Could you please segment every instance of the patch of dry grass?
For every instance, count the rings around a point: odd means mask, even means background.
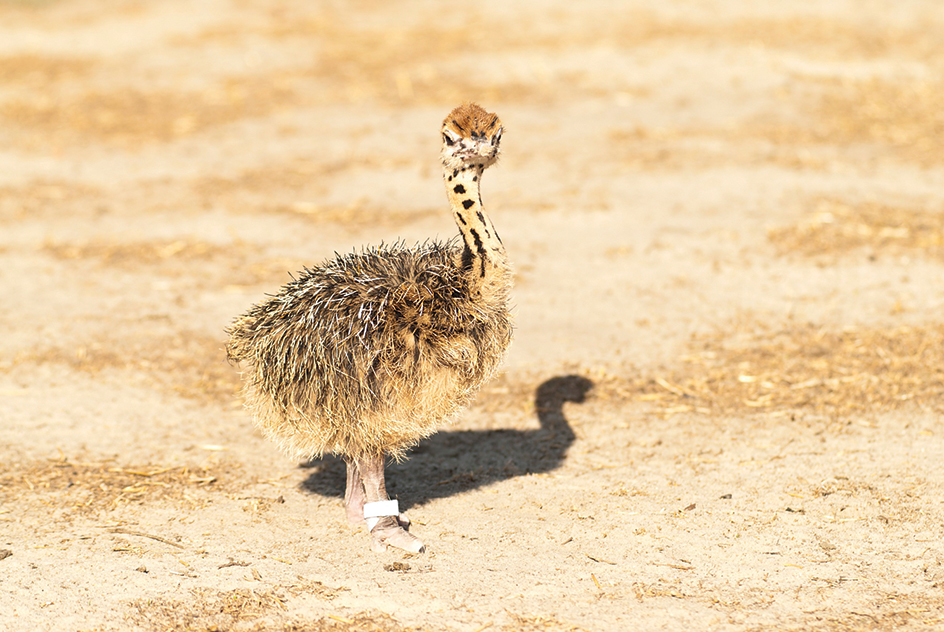
[[[457,11],[447,10],[444,17],[418,24],[379,19],[383,9],[373,11],[364,19],[357,19],[358,12],[348,9],[342,14],[320,10],[313,12],[302,5],[267,11],[254,22],[216,25],[195,36],[174,40],[177,45],[200,49],[209,42],[234,46],[250,37],[264,37],[273,41],[317,43],[316,63],[295,70],[285,71],[285,75],[309,82],[317,82],[319,98],[342,103],[374,101],[385,104],[451,104],[471,99],[492,102],[530,102],[553,103],[572,96],[574,90],[604,93],[609,87],[591,85],[589,73],[581,71],[559,69],[540,62],[503,74],[477,72],[469,60],[502,52],[506,54],[529,50],[565,49],[579,42],[586,43],[593,39],[590,31],[571,28],[564,33],[543,32],[528,24],[492,19],[474,10],[456,21]],[[566,95],[558,87],[567,84],[570,90]],[[456,73],[457,63],[466,70]]]
[[[839,57],[872,58],[893,54],[919,58],[940,57],[939,36],[944,26],[932,20],[925,21],[919,28],[805,16],[781,17],[746,17],[725,21],[715,21],[668,17],[645,9],[633,9],[617,12],[588,9],[559,10],[554,19],[523,22],[497,20],[472,6],[460,11],[445,9],[425,24],[400,26],[389,21],[348,20],[334,13],[287,7],[268,11],[267,19],[256,22],[248,29],[274,38],[297,37],[340,43],[345,47],[332,58],[351,59],[361,53],[370,53],[368,60],[376,59],[399,63],[467,52],[479,55],[498,50],[538,49],[544,52],[590,46],[614,46],[622,48],[639,48],[657,42],[680,42],[689,46],[720,45],[778,48]],[[248,33],[245,25],[229,25],[223,28],[215,27],[193,39],[228,40]]]
[[[109,370],[130,371],[137,372],[144,381],[184,397],[226,404],[236,400],[240,384],[237,371],[227,363],[222,334],[219,339],[192,332],[175,332],[165,338],[149,337],[124,340],[114,336],[103,342],[78,345],[72,348],[42,347],[17,354],[11,362],[0,365],[0,370],[8,371],[25,364],[55,364],[64,365],[75,371],[96,375]]]
[[[53,211],[74,216],[77,203],[102,200],[102,191],[95,187],[74,182],[43,180],[37,180],[21,186],[0,186],[0,221],[9,220],[20,220]]]
[[[0,0],[0,18],[6,26],[23,25],[35,28],[39,24],[51,29],[62,28],[72,28],[99,21],[103,16],[114,17],[118,15],[130,16],[143,12],[145,5],[138,0],[106,0],[102,2],[89,3],[60,0]]]
[[[379,207],[357,197],[348,204],[336,205],[313,202],[324,197],[327,190],[326,181],[342,173],[357,170],[371,170],[414,167],[415,161],[409,158],[389,158],[379,159],[366,156],[355,160],[341,160],[318,164],[300,160],[248,170],[234,177],[206,177],[191,183],[195,194],[204,200],[213,200],[214,204],[226,207],[230,212],[273,213],[285,213],[319,222],[336,223],[352,229],[378,225],[395,226],[406,224],[421,218],[443,213],[441,209],[429,208],[402,210]]]
[[[798,412],[835,418],[866,415],[917,406],[944,412],[944,325],[908,326],[887,329],[853,328],[836,331],[809,325],[793,325],[778,329],[754,323],[744,331],[722,332],[693,339],[687,353],[676,363],[658,370],[613,372],[573,369],[594,384],[586,393],[589,400],[644,403],[651,406],[651,413],[662,416],[693,412],[706,415],[787,414]],[[537,375],[505,374],[485,385],[472,407],[488,412],[513,411],[523,416],[536,411],[535,399],[538,387],[548,378]],[[578,401],[564,396],[561,401]]]
[[[877,77],[864,80],[850,80],[845,78],[797,77],[808,85],[817,96],[798,101],[798,108],[809,122],[802,124],[797,122],[747,125],[742,132],[743,136],[762,138],[781,148],[803,148],[807,151],[824,146],[836,146],[848,157],[870,160],[891,158],[924,166],[940,165],[943,159],[940,148],[944,142],[944,115],[938,105],[944,97],[944,82],[936,80],[891,80]]]
[[[837,144],[876,143],[890,150],[899,158],[925,165],[940,164],[944,158],[940,149],[944,144],[944,112],[940,106],[944,97],[944,81],[890,81],[876,78],[864,81],[838,83],[826,92],[818,109],[819,118],[813,137]]]
[[[8,467],[0,472],[0,503],[30,506],[37,503],[68,511],[69,516],[115,510],[123,505],[169,502],[192,509],[202,507],[207,501],[207,491],[219,492],[237,485],[241,487],[247,483],[237,475],[238,469],[232,464],[214,464],[206,467],[120,466],[112,462],[83,463],[63,458]]]
[[[471,7],[464,11],[446,10],[422,24],[377,19],[382,10],[375,8],[367,20],[351,19],[358,9],[339,15],[330,11],[285,6],[277,8],[258,7],[259,20],[215,25],[196,35],[174,40],[175,45],[196,48],[212,44],[235,46],[251,37],[263,37],[276,41],[317,42],[317,63],[294,73],[297,78],[317,79],[321,95],[340,102],[378,101],[384,103],[442,105],[472,98],[493,103],[555,103],[576,98],[608,97],[617,91],[643,97],[647,91],[623,77],[610,75],[605,82],[582,70],[543,61],[587,49],[636,49],[658,43],[675,43],[698,48],[719,46],[784,49],[837,58],[873,58],[895,54],[923,60],[941,57],[937,43],[940,26],[930,21],[920,29],[858,24],[807,17],[782,19],[748,18],[718,23],[669,18],[641,10],[602,15],[591,11],[568,12],[555,19],[526,22],[497,20]],[[504,73],[480,73],[469,60],[496,55],[532,56],[532,61],[507,66]],[[468,69],[457,74],[457,64]]]
[[[194,240],[177,239],[143,242],[114,242],[100,241],[80,243],[69,243],[47,242],[42,249],[57,258],[65,260],[92,259],[100,261],[103,265],[127,267],[150,266],[171,261],[186,263],[198,261],[212,261],[224,258],[231,259],[234,253],[238,253],[242,257],[250,255],[255,248],[250,244],[241,242],[223,245]]]
[[[944,623],[944,603],[939,594],[930,594],[912,595],[888,593],[876,598],[872,606],[837,615],[825,611],[813,621],[787,622],[777,628],[786,632],[812,631],[817,632],[868,632],[877,631],[888,632],[905,629],[926,630],[938,630]]]
[[[230,213],[266,214],[281,213],[316,223],[333,223],[353,230],[376,225],[398,227],[443,212],[440,208],[390,208],[368,201],[366,197],[355,197],[347,204],[327,204],[318,202],[327,196],[327,180],[347,171],[413,167],[413,160],[377,160],[366,158],[319,164],[306,161],[294,161],[248,170],[232,177],[209,176],[193,180],[158,180],[137,182],[134,187],[109,190],[69,181],[36,181],[19,185],[0,186],[0,222],[59,218],[96,217],[132,207],[142,213],[176,214],[201,209],[224,209]],[[259,250],[246,242],[236,241],[229,244],[213,244],[189,238],[122,242],[100,238],[89,242],[68,242],[48,241],[43,245],[46,252],[61,259],[96,259],[107,265],[118,264],[126,267],[200,260],[217,261],[237,256],[227,267],[231,270],[244,268],[244,264],[269,266],[266,262],[252,261]]]
[[[714,24],[692,31],[715,41],[738,45],[793,50],[818,57],[872,59],[892,55],[905,56],[914,59],[939,59],[943,54],[937,43],[944,30],[944,24],[929,20],[919,27],[902,27],[883,24],[819,18],[806,16],[796,16],[784,18],[742,18],[726,24]],[[679,36],[686,37],[685,33],[680,31]]]
[[[146,142],[166,142],[245,118],[264,116],[293,101],[295,93],[289,85],[266,78],[238,77],[224,82],[213,89],[197,92],[144,91],[129,87],[119,87],[111,91],[90,91],[76,95],[39,93],[28,99],[12,99],[0,104],[0,117],[16,129],[42,134],[42,142],[85,142],[92,139],[123,147],[136,146]]]
[[[257,590],[241,589],[222,591],[207,589],[193,589],[189,600],[165,599],[137,600],[132,605],[135,611],[129,618],[135,624],[166,631],[201,630],[205,631],[244,630],[251,632],[417,632],[428,629],[404,626],[387,615],[364,612],[353,615],[331,615],[312,621],[304,621],[285,613],[288,600],[301,593],[316,594],[325,599],[333,599],[339,591],[301,577],[292,585]]]
[[[511,623],[502,626],[501,630],[508,632],[542,632],[551,630],[557,632],[561,631],[576,632],[584,631],[586,629],[575,625],[563,622],[556,618],[552,617],[545,617],[533,615],[521,615],[509,612],[512,619]]]
[[[457,25],[452,14],[435,23],[401,26],[385,23],[381,30],[328,14],[299,16],[288,13],[274,16],[265,33],[271,37],[305,37],[321,44],[319,63],[307,71],[334,86],[342,100],[378,99],[387,102],[441,104],[471,98],[494,103],[518,102],[552,104],[566,100],[612,96],[616,91],[644,97],[648,91],[621,77],[609,76],[605,83],[578,69],[538,61],[504,74],[476,72],[474,65],[461,75],[454,72],[455,64],[479,57],[487,58],[499,51],[505,55],[532,54],[547,59],[581,50],[605,48],[636,49],[658,43],[676,43],[695,48],[726,46],[741,48],[772,48],[843,59],[868,59],[893,55],[923,60],[938,60],[943,56],[937,43],[944,32],[940,25],[930,20],[919,28],[899,28],[805,17],[782,19],[746,18],[724,23],[711,23],[666,18],[644,10],[619,14],[571,13],[558,19],[526,23],[497,21],[470,9]]]
[[[238,240],[225,244],[217,244],[190,238],[132,242],[128,242],[101,238],[88,241],[69,242],[47,241],[42,247],[43,252],[62,261],[87,261],[108,269],[119,269],[139,275],[159,275],[164,278],[174,279],[175,286],[180,294],[191,292],[196,289],[218,291],[222,288],[234,288],[287,282],[291,275],[312,262],[287,258],[265,258],[260,255],[261,248],[254,244]]]
[[[596,378],[595,397],[650,403],[655,414],[666,415],[690,412],[717,415],[800,412],[831,417],[859,416],[916,406],[937,411],[944,411],[944,325],[884,329],[854,328],[834,332],[810,325],[799,325],[777,330],[758,326],[750,334],[714,335],[694,340],[691,351],[676,366],[633,377],[625,375],[606,375]]]
[[[797,170],[822,171],[830,169],[842,159],[844,149],[809,140],[803,143],[795,143],[795,135],[810,137],[813,133],[805,128],[770,125],[765,124],[718,128],[703,126],[691,128],[667,128],[655,129],[639,127],[613,129],[609,133],[609,158],[617,160],[622,167],[643,171],[670,171],[682,169],[717,169],[722,167],[770,165]]]
[[[288,624],[285,628],[285,632],[420,632],[432,630],[427,627],[404,626],[391,617],[383,614],[372,614],[367,612],[349,616],[342,616],[332,615],[313,622],[297,622]]]
[[[87,75],[96,62],[91,59],[76,57],[58,57],[28,53],[0,57],[0,85],[25,85],[31,87],[47,87],[52,83],[65,80],[78,79]]]
[[[311,47],[313,63],[286,65],[232,76],[205,91],[149,91],[120,84],[106,90],[39,91],[33,96],[0,102],[0,116],[14,127],[44,134],[44,142],[86,142],[93,139],[124,146],[171,140],[249,117],[263,117],[277,110],[306,103],[372,102],[386,104],[439,106],[473,98],[492,103],[552,103],[583,98],[608,98],[619,92],[646,97],[646,89],[619,77],[602,79],[578,67],[552,61],[554,55],[565,56],[581,50],[640,48],[661,41],[698,48],[719,46],[784,49],[845,59],[902,56],[937,64],[944,55],[936,44],[944,31],[935,21],[907,28],[800,17],[784,19],[748,18],[718,23],[671,19],[641,10],[618,16],[571,12],[557,20],[540,20],[529,23],[496,20],[472,8],[458,16],[450,10],[423,23],[382,20],[372,13],[368,19],[351,19],[367,7],[350,8],[342,15],[321,9],[247,4],[241,8],[258,18],[215,24],[197,35],[169,38],[169,46],[202,50],[212,45],[243,49],[247,41],[265,38],[278,47]],[[877,80],[830,85],[816,112],[820,120],[813,129],[802,130],[801,139],[842,144],[859,141],[890,143],[901,153],[924,162],[939,162],[941,85],[933,82],[899,84]],[[91,62],[22,54],[0,60],[0,79],[40,81],[46,85],[85,72]],[[501,72],[479,72],[471,60],[498,54],[522,57]],[[776,126],[761,133],[786,145],[798,142],[794,126]],[[667,154],[665,146],[652,149],[656,164]],[[115,76],[123,63],[115,61]]]
[[[941,164],[944,159],[944,111],[938,106],[944,99],[944,82],[898,82],[881,79],[861,81],[815,78],[797,79],[807,84],[809,94],[790,97],[794,114],[788,123],[781,114],[764,115],[765,120],[720,128],[706,127],[651,129],[637,127],[612,130],[609,135],[621,164],[638,169],[716,168],[720,165],[772,164],[794,169],[827,170],[839,162],[895,159],[927,167]]]
[[[815,211],[797,225],[773,229],[768,232],[768,237],[781,255],[794,253],[810,257],[829,257],[862,250],[873,256],[886,255],[896,256],[915,255],[944,260],[944,213],[873,203],[852,204],[832,199],[820,199],[814,202]]]
[[[827,170],[842,162],[870,162],[893,159],[926,167],[940,165],[944,160],[944,110],[938,106],[944,99],[944,82],[936,80],[894,80],[883,78],[852,80],[846,78],[797,76],[793,78],[794,89],[783,102],[783,110],[759,116],[754,120],[724,127],[703,126],[655,129],[637,127],[614,129],[609,134],[618,159],[626,166],[640,169],[715,168],[721,165],[767,163],[796,169]]]

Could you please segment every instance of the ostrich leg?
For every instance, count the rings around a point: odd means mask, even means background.
[[[364,484],[357,466],[357,462],[350,459],[345,459],[347,468],[346,487],[344,499],[347,517],[350,523],[355,524],[361,523],[364,519],[364,513],[363,509],[365,502],[365,493]]]
[[[368,520],[371,537],[371,548],[377,551],[384,551],[389,546],[416,553],[425,551],[425,546],[419,539],[407,532],[410,523],[405,516],[395,515],[383,515],[375,517],[376,523],[372,526]],[[370,505],[390,500],[385,487],[384,466],[384,455],[379,455],[367,457],[357,460],[355,466],[361,478],[365,495],[365,509],[369,509]],[[348,507],[348,516],[352,514]]]

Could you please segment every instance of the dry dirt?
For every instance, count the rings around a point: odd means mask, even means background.
[[[825,0],[766,3],[707,0],[612,2],[304,2],[249,0],[0,0],[0,626],[5,630],[393,631],[408,630],[944,630],[944,133],[944,8],[935,0]],[[485,200],[517,266],[516,339],[502,374],[461,418],[388,470],[392,489],[430,549],[425,555],[371,554],[365,533],[346,525],[342,506],[343,466],[334,458],[298,465],[260,437],[238,400],[239,377],[222,352],[226,324],[301,268],[363,244],[454,235],[437,166],[439,123],[453,105],[474,99],[501,115],[506,129],[503,161],[486,175]]]

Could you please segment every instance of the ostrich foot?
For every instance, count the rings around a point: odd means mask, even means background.
[[[370,532],[371,538],[371,549],[376,552],[384,552],[390,546],[414,553],[420,553],[425,552],[425,546],[421,540],[411,534],[406,530],[409,526],[409,520],[403,521],[405,517],[385,516],[380,519]]]
[[[385,551],[390,546],[414,553],[425,552],[425,546],[419,539],[408,533],[410,522],[408,518],[400,513],[397,500],[390,500],[386,490],[384,474],[384,459],[382,455],[375,455],[348,462],[348,486],[345,498],[348,516],[351,521],[364,520],[371,537],[371,549],[377,552]],[[359,516],[354,513],[358,506],[363,510]]]

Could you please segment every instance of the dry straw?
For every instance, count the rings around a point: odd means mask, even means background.
[[[826,258],[858,251],[866,252],[871,256],[920,256],[944,260],[944,212],[919,209],[868,202],[856,204],[828,198],[815,200],[812,204],[814,210],[798,224],[770,230],[767,236],[781,254],[796,254],[818,258]]]
[[[659,414],[691,412],[710,414],[741,414],[796,411],[834,417],[882,412],[915,406],[936,411],[944,410],[944,325],[917,327],[905,326],[889,329],[852,328],[840,331],[832,331],[809,325],[798,325],[778,330],[759,327],[750,335],[715,335],[693,341],[692,351],[675,367],[634,378],[608,376],[600,380],[596,392],[605,397],[651,403]]]
[[[83,463],[57,459],[8,468],[0,474],[0,504],[40,502],[46,505],[53,497],[56,506],[71,509],[70,515],[113,510],[123,505],[160,501],[169,501],[191,507],[202,506],[206,500],[202,491],[211,488],[219,491],[222,480],[231,480],[231,466],[194,467],[183,466],[177,467],[119,467],[112,463]]]

